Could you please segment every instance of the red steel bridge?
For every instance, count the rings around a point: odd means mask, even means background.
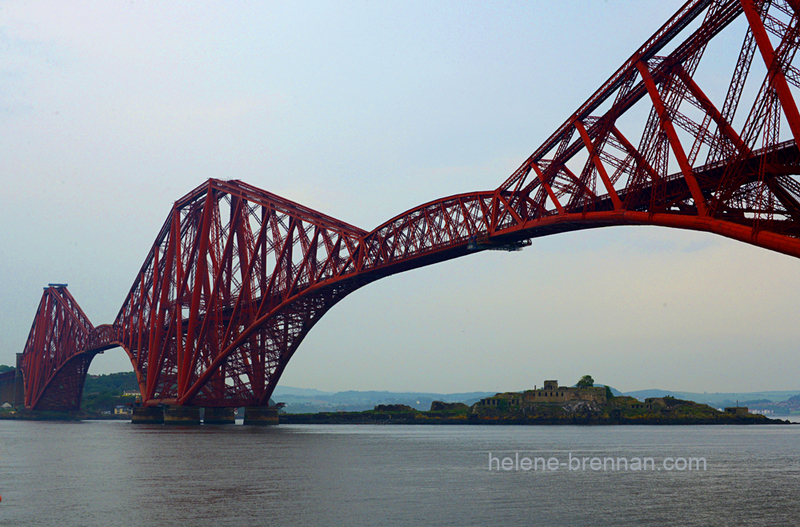
[[[64,286],[54,285],[45,289],[21,361],[26,409],[78,410],[87,369],[96,353],[114,347],[123,347],[135,369],[144,406],[234,407],[266,405],[287,364],[315,323],[344,296],[382,277],[489,249],[515,250],[530,244],[532,238],[570,231],[619,225],[653,225],[710,232],[800,258],[800,115],[794,98],[800,88],[800,70],[793,65],[800,40],[800,0],[690,0],[628,59],[623,65],[496,189],[448,196],[402,213],[369,232],[240,181],[209,180],[175,202],[112,324],[94,327]]]

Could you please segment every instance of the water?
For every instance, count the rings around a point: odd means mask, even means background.
[[[796,525],[800,519],[800,426],[668,426],[570,427],[469,426],[326,426],[282,425],[277,427],[211,426],[179,428],[94,421],[75,423],[1,421],[0,426],[0,525],[105,525],[455,525]],[[503,457],[518,456],[568,462],[570,456],[588,459],[585,470],[497,470]],[[590,470],[591,457],[653,457],[653,470]],[[664,470],[663,461],[667,458],[706,458],[706,470]],[[497,468],[489,470],[489,453],[498,458]]]

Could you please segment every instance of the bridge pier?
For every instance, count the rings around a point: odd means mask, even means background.
[[[164,406],[164,425],[199,425],[201,421],[200,418],[200,407],[180,406]]]
[[[278,413],[278,407],[266,406],[264,407],[246,407],[244,415],[244,425],[252,425],[256,426],[275,425],[279,424]]]
[[[164,411],[163,407],[134,407],[131,420],[131,424],[163,424],[165,420],[164,417]]]
[[[204,418],[203,420],[204,424],[235,424],[235,408],[231,407],[206,407],[204,411]]]
[[[16,356],[15,382],[13,407],[18,408],[24,408],[25,404],[25,398],[24,383],[22,371],[23,357],[23,353],[17,353]]]

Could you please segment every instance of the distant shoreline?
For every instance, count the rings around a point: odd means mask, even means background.
[[[363,412],[324,412],[308,414],[279,414],[279,424],[294,425],[436,425],[440,426],[455,425],[484,426],[623,426],[627,425],[648,426],[701,425],[796,425],[800,423],[787,420],[767,418],[761,415],[734,416],[724,419],[676,419],[672,418],[634,419],[627,418],[611,419],[601,419],[593,417],[509,419],[497,418],[445,417],[427,414],[431,412],[416,412],[410,415],[402,413],[377,413],[373,411]],[[25,413],[0,413],[0,420],[39,421],[109,421],[130,422],[130,417],[103,417],[63,414],[49,412],[45,415]]]

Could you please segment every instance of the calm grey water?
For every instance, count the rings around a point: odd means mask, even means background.
[[[0,525],[118,526],[139,525],[621,525],[797,525],[800,521],[800,425],[785,426],[559,427],[421,426],[283,426],[264,428],[233,426],[179,428],[94,421],[71,423],[1,421],[0,426]],[[566,464],[571,457],[588,458],[584,469],[530,470],[498,470],[503,457],[553,458]],[[655,465],[647,470],[591,470],[591,457],[652,457]],[[680,458],[705,457],[707,470],[666,470],[663,462],[680,467]],[[490,471],[489,453],[499,459]]]

